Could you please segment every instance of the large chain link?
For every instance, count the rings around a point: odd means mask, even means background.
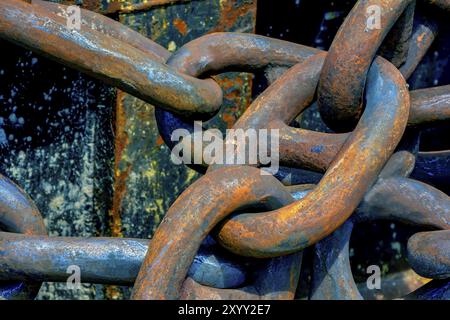
[[[275,176],[264,174],[261,161],[236,165],[200,164],[191,167],[205,174],[182,193],[169,209],[152,239],[48,237],[42,217],[32,200],[17,186],[4,176],[0,178],[0,298],[34,298],[42,281],[65,281],[67,264],[83,267],[82,281],[96,283],[134,285],[132,299],[293,299],[300,276],[303,249],[315,244],[310,299],[362,299],[350,268],[349,243],[353,228],[357,223],[378,220],[394,220],[422,226],[427,229],[409,238],[407,249],[408,261],[417,274],[435,280],[405,298],[450,298],[448,279],[450,275],[450,201],[446,194],[425,183],[449,177],[449,151],[419,152],[417,135],[404,134],[450,120],[450,85],[409,91],[405,80],[412,74],[435,38],[437,27],[431,18],[420,15],[413,0],[378,1],[359,0],[343,22],[328,52],[294,43],[251,34],[233,33],[214,33],[193,40],[172,54],[159,45],[115,21],[83,8],[81,30],[67,30],[64,5],[44,1],[3,0],[0,9],[0,37],[11,41],[88,74],[156,106],[156,117],[160,133],[170,149],[174,147],[171,137],[176,129],[185,129],[194,134],[193,121],[211,119],[222,105],[222,90],[210,76],[224,72],[265,70],[271,86],[258,96],[235,124],[234,129],[278,129],[280,172]],[[324,122],[338,133],[323,133],[290,126],[293,120],[314,103],[315,97]],[[277,179],[290,173],[293,167],[324,173],[314,184],[301,184],[308,180],[303,171],[293,178],[299,185],[287,186]],[[366,29],[367,8],[379,5],[383,28]],[[429,1],[444,11],[450,11],[450,0]],[[242,258],[235,260],[217,250],[218,245]],[[250,260],[251,269],[243,267],[244,257],[259,258]],[[233,276],[218,279],[225,271]]]

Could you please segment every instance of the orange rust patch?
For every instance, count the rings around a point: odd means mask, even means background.
[[[216,26],[212,29],[207,32],[210,33],[224,31],[231,31],[235,25],[239,18],[241,18],[250,13],[256,18],[256,1],[252,1],[251,3],[247,3],[237,8],[236,8],[235,4],[235,0],[227,0],[222,2],[222,9],[220,18]],[[255,24],[253,24],[253,28],[252,32],[255,32]]]
[[[108,299],[113,300],[118,300],[122,298],[122,294],[118,286],[114,285],[107,285],[105,289],[105,295]]]
[[[177,18],[173,20],[173,24],[176,29],[177,29],[179,33],[183,35],[183,36],[187,34],[188,28],[188,27],[185,21],[179,18]]]
[[[224,113],[222,116],[223,121],[227,123],[227,128],[232,128],[233,125],[236,121],[236,117],[230,114]]]
[[[163,139],[162,139],[161,135],[158,135],[156,142],[156,145],[159,146],[163,145],[164,143]]]
[[[233,105],[224,109],[221,115],[222,119],[226,124],[228,128],[232,128],[235,123],[239,117],[241,113],[247,109],[251,103],[251,94],[252,80],[251,76],[243,74],[239,74],[238,76],[228,77],[223,75],[220,77],[213,77],[214,79],[219,85],[224,93],[224,99],[232,101]],[[247,89],[243,88],[247,85]]]
[[[417,40],[420,44],[422,42],[424,37],[425,37],[426,33],[424,32],[417,37]]]
[[[128,135],[125,130],[126,126],[126,116],[123,104],[126,93],[117,89],[115,122],[115,141],[114,170],[113,195],[113,201],[111,210],[109,212],[109,223],[112,237],[123,237],[122,229],[121,214],[122,201],[126,193],[126,181],[132,166],[128,165],[125,171],[120,171],[119,165],[124,151],[128,144]],[[118,286],[114,285],[105,285],[105,297],[110,300],[117,300],[123,298],[122,292]]]

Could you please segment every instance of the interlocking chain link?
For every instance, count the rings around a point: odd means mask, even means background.
[[[213,33],[191,41],[172,54],[159,45],[115,21],[82,8],[81,30],[69,30],[66,26],[66,6],[43,1],[3,0],[0,9],[0,37],[37,52],[88,74],[156,106],[156,117],[159,131],[169,148],[175,147],[171,137],[176,129],[185,129],[194,135],[193,120],[208,120],[218,112],[222,103],[222,90],[210,76],[229,71],[265,71],[271,85],[258,96],[235,124],[234,129],[276,129],[279,135],[280,176],[285,176],[293,167],[324,173],[317,184],[286,186],[273,175],[262,174],[262,163],[198,165],[191,167],[205,174],[182,193],[169,209],[152,239],[48,237],[42,216],[32,200],[15,184],[5,177],[0,178],[0,297],[9,299],[34,298],[42,281],[64,281],[67,260],[83,267],[83,282],[128,285],[134,284],[132,299],[294,299],[300,274],[303,248],[314,245],[314,269],[310,291],[310,299],[362,299],[350,269],[349,244],[353,227],[360,222],[379,220],[401,221],[427,228],[409,238],[407,250],[409,264],[420,275],[435,280],[405,298],[436,298],[435,291],[441,287],[439,298],[450,299],[450,292],[444,290],[450,276],[450,201],[446,194],[426,183],[437,177],[449,179],[449,151],[418,152],[418,139],[409,140],[406,133],[450,120],[450,85],[409,91],[405,80],[411,75],[433,41],[438,29],[432,18],[422,16],[413,0],[378,1],[374,0],[359,0],[343,22],[328,52],[298,44],[251,34],[233,33]],[[337,133],[323,133],[290,126],[291,122],[316,101],[324,122]],[[261,262],[250,268],[253,274],[249,276],[240,262],[212,252],[219,245],[240,257],[260,258]],[[367,29],[367,9],[377,4],[382,12],[383,28]],[[224,265],[236,277],[219,285],[212,275],[223,272]],[[444,12],[450,11],[450,0],[429,1]],[[415,167],[417,172],[415,179],[409,177]],[[29,256],[39,263],[29,264]]]

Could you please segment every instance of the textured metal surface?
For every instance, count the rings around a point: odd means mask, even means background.
[[[329,237],[318,243],[315,248],[314,269],[314,275],[311,288],[311,299],[330,299],[334,300],[363,299],[352,275],[349,256],[349,246],[351,234],[355,224],[361,222],[382,219],[407,223],[421,226],[427,228],[450,229],[450,200],[448,196],[438,190],[427,185],[407,178],[414,167],[414,157],[410,152],[402,151],[393,155],[380,174],[377,182],[365,196],[355,215]],[[409,239],[409,260],[415,271],[428,268],[423,263],[419,263],[417,259],[429,259],[429,272],[419,272],[420,275],[432,278],[440,278],[430,262],[436,259],[429,251],[425,253],[427,242],[419,240],[422,235],[429,238],[445,238],[447,231],[437,231],[426,233],[418,233]],[[446,240],[434,243],[438,252],[435,256],[444,261],[434,263],[434,268],[446,268],[445,260],[448,254],[439,250],[445,250]],[[418,249],[414,246],[419,246],[422,250]],[[420,199],[416,198],[420,193]],[[443,277],[447,277],[444,272]]]
[[[188,267],[192,263],[194,255],[206,235],[223,219],[237,209],[259,202],[264,201],[269,210],[277,206],[283,206],[293,201],[289,193],[274,177],[259,175],[259,169],[248,167],[230,168],[219,169],[211,175],[205,175],[195,182],[176,200],[167,213],[162,223],[155,233],[147,255],[135,284],[133,297],[139,299],[173,299],[181,297],[181,287],[186,276]],[[179,230],[175,239],[173,232],[174,228]],[[194,222],[192,212],[196,213]],[[210,194],[206,197],[202,195]],[[160,276],[163,272],[164,276]]]
[[[303,249],[315,245],[309,299],[361,299],[367,296],[355,282],[350,258],[352,233],[361,224],[384,220],[409,224],[426,230],[413,235],[408,242],[407,252],[410,267],[421,276],[437,279],[411,293],[400,292],[405,299],[445,299],[448,295],[449,260],[448,239],[450,206],[448,195],[434,187],[448,183],[448,146],[442,140],[434,143],[436,150],[422,150],[421,133],[428,139],[448,124],[450,106],[449,85],[409,91],[405,78],[411,76],[433,42],[440,27],[427,14],[443,14],[448,8],[447,1],[436,2],[430,12],[410,1],[381,2],[383,29],[365,30],[367,7],[376,2],[360,0],[345,18],[329,52],[284,41],[240,33],[215,33],[201,37],[195,26],[203,14],[210,18],[208,31],[245,31],[252,28],[256,5],[254,1],[211,1],[209,8],[193,1],[181,2],[175,7],[156,8],[149,25],[147,10],[163,3],[135,2],[117,7],[85,3],[86,7],[105,13],[119,13],[119,21],[130,26],[147,29],[138,31],[166,43],[162,46],[110,19],[86,10],[80,30],[67,30],[64,6],[37,1],[31,2],[6,0],[0,11],[0,37],[79,70],[118,88],[114,116],[113,156],[105,150],[102,155],[111,156],[112,166],[102,163],[102,174],[112,169],[114,177],[113,187],[102,192],[109,199],[98,208],[100,213],[109,215],[96,218],[101,224],[107,218],[112,237],[152,237],[151,241],[136,239],[47,237],[44,222],[32,200],[5,177],[0,198],[1,228],[0,239],[0,281],[20,281],[4,284],[1,295],[7,298],[34,298],[40,281],[65,281],[64,270],[70,262],[83,267],[83,281],[106,284],[105,297],[116,299],[127,293],[116,286],[134,284],[131,298],[137,299],[291,299],[295,297],[302,267]],[[172,163],[159,156],[159,151],[168,152],[173,146],[168,138],[176,128],[192,129],[192,121],[210,119],[223,104],[239,104],[214,117],[206,126],[239,129],[277,129],[280,133],[280,162],[283,166],[278,175],[262,174],[261,163],[197,165],[191,167],[206,174],[191,184],[197,177],[194,171],[171,170]],[[265,71],[269,86],[250,103],[250,76],[245,73],[229,75],[222,72],[255,72]],[[297,127],[307,107],[322,113],[324,133]],[[25,121],[17,117],[15,105],[6,123],[2,117],[1,126],[21,127]],[[174,192],[164,195],[154,178],[165,175]],[[195,8],[203,10],[191,21],[185,21],[177,14]],[[63,199],[51,204],[54,210],[65,212]],[[96,123],[103,107],[85,132],[99,127]],[[143,208],[154,214],[144,218],[136,213]],[[5,104],[9,107],[16,94],[14,90]],[[53,185],[43,185],[43,191],[51,193]],[[86,232],[78,220],[72,227]],[[79,187],[89,200],[94,194]],[[74,189],[70,194],[74,199],[81,192]],[[20,142],[10,134],[7,141]],[[156,128],[162,133],[162,140],[158,140]],[[94,156],[82,163],[93,163]],[[313,184],[294,185],[294,181]],[[94,179],[94,190],[100,190]],[[33,140],[24,139],[23,146]]]
[[[30,235],[45,235],[46,231],[43,219],[36,206],[28,195],[10,180],[0,175],[0,186],[1,184],[0,200],[1,204],[0,225],[3,230]],[[39,282],[15,282],[7,281],[0,284],[0,297],[6,299],[33,299],[37,293],[41,285]]]
[[[450,277],[450,252],[449,247],[450,235],[450,231],[446,230],[440,231],[418,233],[409,239],[408,244],[408,251],[409,253],[408,258],[414,270],[419,274],[427,278],[440,279],[445,279]]]
[[[161,110],[130,95],[119,91],[117,96],[115,125],[116,131],[114,142],[115,147],[113,204],[110,213],[110,223],[113,236],[120,236],[144,238],[152,235],[170,206],[184,189],[200,176],[185,166],[173,166],[170,160],[170,151],[162,140],[156,122],[155,115]],[[213,31],[232,31],[253,32],[256,18],[256,1],[212,0],[214,1],[190,1],[181,3],[174,6],[156,7],[151,10],[119,15],[119,21],[126,26],[162,45],[167,55],[191,40]],[[251,93],[251,76],[244,73],[226,73],[215,78],[223,93],[223,105],[211,125],[223,130],[229,127],[248,105]],[[129,290],[113,289],[115,296],[129,297]]]
[[[261,214],[255,217],[241,215],[231,220],[222,228],[219,238],[226,247],[237,253],[246,255],[267,256],[291,252],[301,249],[314,243],[326,236],[349,217],[360,201],[364,193],[373,182],[387,159],[393,151],[401,136],[406,125],[405,116],[408,112],[409,101],[399,71],[380,57],[373,65],[368,81],[367,102],[365,112],[354,132],[349,137],[315,190],[304,199],[280,210]],[[374,115],[380,112],[386,117],[378,124]],[[382,139],[376,132],[389,132],[389,138]],[[377,92],[391,92],[392,96],[378,96]],[[280,235],[276,230],[283,225],[284,234]],[[277,87],[277,81],[268,90]],[[313,81],[318,78],[312,77],[308,80]],[[379,81],[380,77],[384,77],[385,81]],[[374,101],[383,101],[380,105]]]
[[[291,66],[302,61],[321,51],[289,42],[259,36],[242,34],[222,34],[218,33],[198,38],[182,48],[170,58],[170,62],[180,70],[194,76],[200,76],[205,73],[216,73],[231,68],[232,70],[243,69],[248,71],[269,66]],[[324,171],[342,147],[344,141],[348,138],[348,134],[329,134],[300,129],[292,130],[285,129],[279,125],[273,125],[281,130],[280,139],[280,160],[282,164],[293,166],[303,166],[313,170]],[[409,126],[422,125],[432,125],[441,122],[448,122],[450,114],[449,97],[449,86],[435,87],[411,92],[411,108],[408,122]],[[174,130],[182,128],[193,133],[193,125],[191,121],[167,112],[157,110],[157,123],[163,139],[171,149],[174,145],[170,138]],[[291,103],[284,108],[291,106],[292,114],[283,121],[288,124],[308,106],[314,95],[314,91],[309,98],[301,105],[288,97],[284,97],[284,101]],[[265,116],[259,121],[266,126],[270,117],[268,111],[272,112],[272,117],[277,116],[283,103],[273,101],[268,103],[259,117]],[[407,63],[416,64],[422,56],[412,55],[408,57]],[[281,86],[290,85],[294,86],[297,79],[285,79]],[[202,63],[194,63],[202,57]],[[400,70],[409,74],[408,69]],[[292,90],[284,89],[291,94]],[[226,50],[227,55],[221,54]]]
[[[371,63],[379,47],[393,25],[410,4],[414,5],[414,1],[406,0],[377,2],[368,0],[357,2],[341,26],[333,41],[322,72],[319,84],[318,95],[319,108],[325,123],[333,129],[342,132],[352,130],[363,110],[361,101],[368,71]],[[379,6],[380,19],[383,23],[382,27],[368,30],[366,14],[373,5]],[[409,34],[395,42],[394,46],[402,46],[409,38]],[[402,30],[407,28],[411,32],[411,21],[405,19]],[[395,32],[396,36],[402,32]],[[399,66],[404,61],[400,60]]]
[[[177,73],[161,62],[161,58],[150,51],[143,52],[124,42],[111,37],[106,37],[101,33],[93,29],[88,25],[82,24],[80,31],[68,32],[65,19],[51,12],[38,4],[32,5],[20,1],[6,0],[2,3],[0,37],[15,38],[17,43],[25,47],[45,54],[51,57],[56,57],[58,61],[92,75],[109,84],[117,87],[151,103],[156,103],[162,107],[177,106],[175,111],[185,112],[194,111],[209,113],[214,112],[219,108],[222,102],[222,92],[216,83],[211,80],[200,80]]]
[[[67,279],[67,267],[73,265],[82,266],[81,282],[89,283],[127,285],[133,285],[148,248],[149,240],[126,238],[98,237],[50,237],[25,234],[0,232],[0,250],[1,254],[0,263],[0,281],[40,281],[63,282]],[[213,248],[208,249],[203,245],[197,254],[189,271],[189,275],[198,282],[209,286],[230,288],[239,286],[245,281],[247,269],[223,254],[210,252]],[[3,287],[0,291],[3,295],[5,291]],[[28,263],[33,260],[36,263]],[[13,288],[12,284],[7,288]]]

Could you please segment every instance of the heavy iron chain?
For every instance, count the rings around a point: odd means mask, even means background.
[[[408,92],[405,80],[411,75],[433,41],[437,31],[436,23],[417,14],[414,0],[359,0],[341,26],[328,52],[301,45],[251,34],[231,33],[214,33],[191,41],[173,54],[145,37],[104,16],[83,9],[81,30],[67,30],[64,6],[44,1],[2,0],[0,11],[0,37],[8,40],[82,71],[156,106],[158,127],[166,144],[172,149],[171,133],[179,127],[193,132],[192,120],[204,120],[215,116],[222,103],[222,92],[216,82],[207,76],[231,70],[252,72],[263,68],[272,83],[252,104],[234,125],[236,129],[279,129],[281,170],[276,176],[262,175],[260,165],[197,165],[192,168],[207,173],[183,192],[168,211],[152,239],[48,237],[42,216],[34,203],[19,187],[5,177],[0,177],[0,298],[34,298],[42,281],[65,281],[67,262],[83,267],[82,282],[134,285],[132,299],[293,299],[298,282],[303,249],[314,245],[314,269],[310,291],[310,299],[362,299],[350,269],[349,242],[354,224],[364,221],[395,220],[422,226],[428,231],[415,234],[408,242],[408,260],[412,268],[420,275],[434,280],[405,298],[450,299],[450,203],[447,195],[426,183],[430,177],[438,176],[448,180],[450,151],[418,152],[418,136],[404,133],[407,127],[412,129],[428,127],[450,119],[450,85]],[[324,122],[338,133],[322,133],[289,126],[290,122],[313,103],[317,103]],[[218,254],[210,255],[218,243],[227,250],[244,257],[264,258],[254,269],[255,275],[244,274],[242,263]],[[381,7],[383,28],[371,30],[365,29],[367,8],[375,4]],[[293,179],[297,185],[285,186],[278,179],[292,172],[293,167],[324,173],[313,185],[302,170]],[[212,275],[225,266],[234,274],[234,282],[217,283]],[[450,0],[427,1],[443,10],[450,11]],[[409,178],[414,166],[420,173],[416,180]],[[259,209],[260,213],[244,213],[251,207]],[[202,276],[194,271],[201,268]]]

